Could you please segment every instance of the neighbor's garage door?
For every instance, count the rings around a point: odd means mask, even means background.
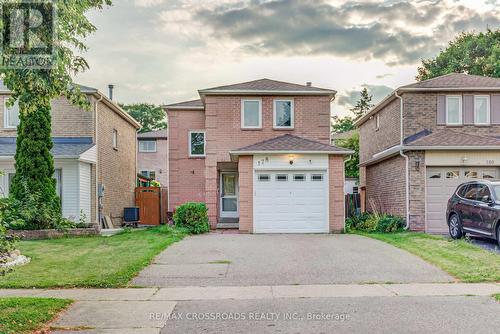
[[[427,167],[427,173],[426,200],[427,222],[426,231],[430,233],[447,233],[448,229],[446,219],[447,202],[457,188],[461,183],[481,178],[490,179],[496,179],[498,175],[498,168],[480,168],[446,167]]]
[[[262,172],[255,172],[254,215],[254,233],[329,233],[328,214],[328,176],[326,171],[290,172],[284,171]]]

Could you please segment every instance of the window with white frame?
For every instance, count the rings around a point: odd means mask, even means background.
[[[447,96],[446,99],[446,124],[449,125],[462,125],[462,97],[458,95],[454,96]]]
[[[157,179],[156,178],[156,172],[154,171],[141,171],[141,175],[142,175],[153,180]]]
[[[294,128],[294,104],[293,100],[274,100],[274,128]]]
[[[486,95],[483,95],[479,96],[474,96],[474,123],[477,125],[489,125],[490,123],[490,97]]]
[[[7,104],[7,100],[9,99],[5,99],[4,102],[4,128],[17,128],[20,122],[19,115],[19,105],[17,101],[15,103],[12,107],[8,107]]]
[[[113,129],[112,138],[112,145],[114,149],[118,149],[118,131],[115,129]]]
[[[53,177],[56,181],[56,192],[57,196],[61,199],[62,202],[63,188],[62,169],[59,168],[54,171]],[[10,195],[9,194],[12,183],[15,176],[15,172],[13,171],[5,173],[5,189],[3,189],[5,197],[6,196]]]
[[[258,129],[262,127],[262,103],[260,99],[243,99],[241,105],[241,127],[248,129]]]
[[[189,156],[192,157],[204,157],[205,155],[206,142],[205,137],[205,132],[203,131],[190,131],[189,134]]]
[[[144,153],[153,153],[157,152],[157,144],[156,140],[140,140],[139,143],[139,152]]]

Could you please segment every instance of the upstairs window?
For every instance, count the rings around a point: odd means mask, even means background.
[[[446,124],[449,125],[462,125],[462,97],[460,96],[447,96],[446,99]]]
[[[144,153],[153,153],[157,152],[157,146],[156,140],[140,140],[139,143],[139,152]]]
[[[189,156],[192,157],[204,157],[205,155],[206,144],[205,137],[205,132],[203,131],[190,131],[189,134]]]
[[[261,100],[256,99],[248,100],[242,100],[241,119],[241,127],[248,129],[258,129],[262,128],[262,105]]]
[[[294,104],[293,100],[274,100],[274,128],[292,129],[294,126]]]
[[[115,129],[113,129],[112,138],[112,143],[113,149],[117,150],[118,148],[118,131]]]
[[[8,107],[7,104],[7,99],[5,99],[4,108],[5,112],[4,113],[4,128],[9,128],[13,129],[17,128],[20,122],[19,115],[19,105],[17,101],[15,103],[12,107]]]
[[[477,125],[489,125],[490,123],[490,97],[488,96],[474,96],[474,123]]]

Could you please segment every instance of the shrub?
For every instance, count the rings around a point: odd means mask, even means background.
[[[368,213],[363,213],[362,215],[356,216],[351,217],[346,220],[346,229],[348,232],[352,230],[357,230],[367,232],[373,232],[390,233],[400,231],[405,227],[405,221],[402,217],[376,213],[372,214]]]
[[[205,203],[188,202],[176,208],[173,218],[174,222],[177,226],[187,228],[188,231],[193,234],[200,234],[208,232],[210,228],[208,221],[208,210]]]

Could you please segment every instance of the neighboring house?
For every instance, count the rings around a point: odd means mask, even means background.
[[[166,106],[169,123],[169,211],[190,200],[207,203],[210,225],[214,228],[220,223],[232,223],[243,232],[258,233],[317,233],[340,232],[344,229],[344,156],[353,152],[330,145],[330,104],[337,93],[333,90],[263,79],[250,82],[201,90],[199,92],[201,99]]]
[[[348,131],[340,133],[335,133],[331,135],[332,144],[335,145],[336,145],[343,140],[349,139],[355,135],[358,131],[356,130],[351,130],[349,131]]]
[[[344,191],[346,195],[349,194],[358,194],[359,192],[359,179],[355,178],[348,178],[348,176],[345,180],[345,184]]]
[[[54,146],[52,150],[56,172],[54,176],[57,184],[57,192],[61,199],[63,216],[78,221],[83,212],[88,222],[98,222],[99,198],[102,204],[101,214],[112,217],[117,226],[123,214],[123,208],[135,205],[134,191],[136,180],[136,132],[140,125],[118,106],[97,90],[89,87],[80,86],[83,93],[87,95],[91,104],[91,110],[83,110],[73,105],[65,97],[52,101],[52,134]],[[6,173],[0,177],[0,186],[8,196],[10,183],[15,172],[14,159],[16,148],[17,125],[19,124],[19,109],[17,105],[11,108],[6,107],[6,102],[9,97],[9,91],[0,84],[0,169]],[[95,194],[103,194],[102,198]],[[96,182],[96,172],[98,177]]]
[[[445,233],[447,229],[446,205],[449,198],[460,183],[480,178],[498,179],[500,175],[500,79],[462,74],[451,74],[401,87],[396,90],[356,123],[360,133],[360,166],[362,194],[366,197],[368,210],[376,209],[393,214],[407,217],[411,230],[433,233]]]
[[[156,131],[138,134],[137,136],[138,142],[138,154],[137,159],[138,171],[141,175],[156,181],[160,182],[161,185],[166,187],[168,183],[168,154],[167,133],[167,129]]]

